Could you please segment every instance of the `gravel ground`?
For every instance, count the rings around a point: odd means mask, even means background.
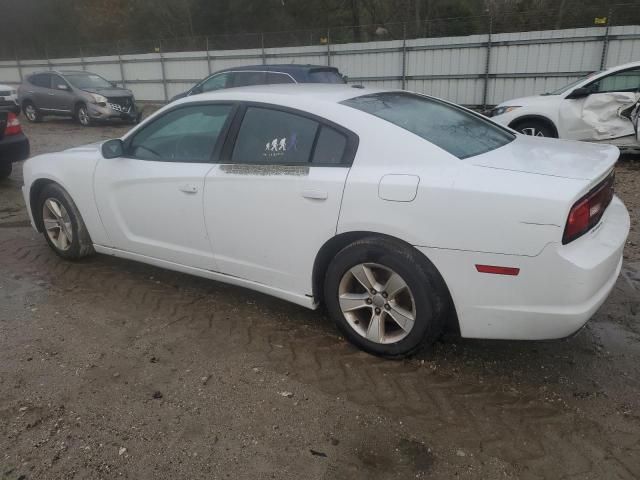
[[[29,229],[20,195],[21,165],[9,180],[0,182],[0,479],[155,479],[198,478],[359,479],[416,478],[631,479],[640,477],[640,259],[638,220],[640,212],[640,161],[629,158],[617,167],[617,191],[631,212],[633,229],[626,248],[624,270],[612,294],[587,327],[568,340],[548,342],[497,342],[444,338],[431,350],[406,361],[384,361],[357,351],[338,336],[330,321],[319,314],[254,292],[99,255],[78,263],[63,262],[50,251],[41,236]],[[65,120],[25,126],[34,155],[120,135],[127,127],[103,126],[85,129]]]

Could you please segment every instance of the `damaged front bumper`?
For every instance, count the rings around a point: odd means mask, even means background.
[[[141,114],[133,99],[124,101],[108,99],[108,103],[93,104],[89,104],[88,109],[89,116],[93,120],[102,120],[106,121],[111,120],[139,121]]]

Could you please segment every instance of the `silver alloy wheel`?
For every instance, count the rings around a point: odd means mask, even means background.
[[[537,129],[534,127],[527,127],[521,129],[521,132],[526,135],[532,136],[543,137],[545,136],[542,131]]]
[[[90,120],[88,112],[86,107],[85,106],[81,106],[78,110],[78,119],[80,123],[84,126],[85,126],[89,125]]]
[[[34,106],[32,104],[28,104],[25,108],[25,112],[24,110],[25,115],[29,121],[33,122],[35,121],[37,117],[37,113]]]
[[[380,344],[386,344],[395,343],[405,338],[411,331],[414,325],[416,316],[415,300],[409,287],[401,276],[389,268],[375,263],[363,263],[353,267],[344,274],[340,282],[338,291],[340,308],[349,325],[359,334],[370,341]]]
[[[63,205],[55,198],[49,198],[44,202],[42,211],[44,227],[47,235],[50,240],[59,250],[64,251],[68,250],[71,246],[73,239],[72,223],[67,211]]]

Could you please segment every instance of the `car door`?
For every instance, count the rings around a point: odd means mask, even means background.
[[[244,107],[236,119],[223,155],[223,161],[213,167],[206,177],[204,203],[205,219],[217,266],[221,272],[288,291],[308,295],[312,294],[311,278],[314,259],[321,246],[335,234],[343,191],[349,168],[357,147],[357,136],[337,126],[296,111],[284,110],[277,107],[252,104]]]
[[[640,97],[640,68],[636,67],[616,72],[594,80],[580,90],[583,94],[578,95],[574,88],[561,103],[559,114],[559,128],[565,132],[560,134],[562,138],[581,140],[606,140],[635,135],[635,130],[630,113]]]
[[[230,120],[236,107],[226,103],[183,104],[168,111],[139,130],[124,142],[124,157],[99,160],[94,177],[94,190],[99,213],[114,248],[191,267],[214,270],[215,264],[205,226],[203,212],[203,193],[205,177],[218,155]]]
[[[70,87],[65,79],[61,76],[57,74],[52,74],[51,77],[50,91],[48,92],[49,106],[50,109],[60,112],[73,112],[75,97],[72,92]]]
[[[27,91],[35,105],[37,109],[49,110],[51,102],[49,97],[51,82],[51,74],[47,73],[41,73],[33,76],[29,79],[30,87]]]

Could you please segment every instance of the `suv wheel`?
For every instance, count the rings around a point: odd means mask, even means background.
[[[408,246],[392,240],[372,237],[355,242],[338,253],[328,268],[325,280],[324,293],[327,310],[347,339],[369,353],[389,357],[403,357],[436,340],[442,332],[447,308],[449,304],[447,291],[443,281],[433,265]]]
[[[33,123],[40,122],[42,119],[41,113],[35,106],[32,102],[25,102],[23,106],[24,114],[28,121]]]
[[[87,106],[85,104],[81,104],[77,107],[76,114],[76,119],[77,117],[79,123],[83,126],[90,126],[91,124],[91,119],[89,115]]]

